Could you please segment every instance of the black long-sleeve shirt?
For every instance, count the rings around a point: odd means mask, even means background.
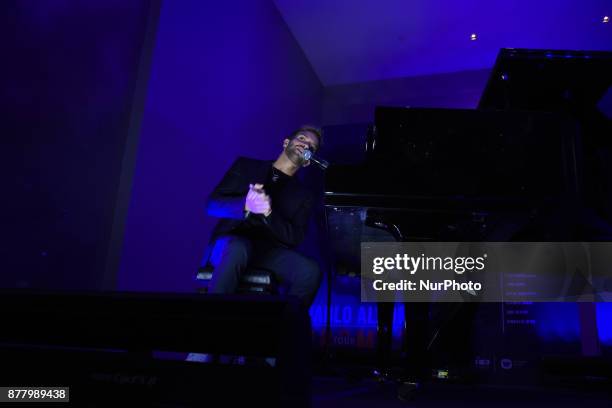
[[[241,157],[236,160],[209,197],[207,208],[208,215],[221,218],[213,232],[213,239],[224,234],[233,233],[247,236],[252,239],[265,240],[273,244],[291,248],[300,244],[304,238],[314,199],[312,193],[302,186],[296,178],[284,174],[276,169],[277,180],[273,182],[272,162]],[[250,184],[262,183],[265,191],[271,198],[272,213],[267,217],[256,214],[250,214],[247,218],[244,209],[246,196],[248,192]]]

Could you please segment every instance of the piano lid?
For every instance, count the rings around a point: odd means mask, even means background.
[[[581,152],[578,158],[580,165],[579,172],[583,174],[579,181],[582,199],[601,214],[612,214],[608,198],[612,193],[611,185],[609,181],[612,168],[608,158],[612,147],[612,51],[562,51],[519,49],[501,49],[479,104],[479,109],[529,110],[534,111],[561,112],[572,117],[578,123],[581,143]]]
[[[500,51],[478,106],[479,109],[527,110],[557,112],[567,112],[577,109],[596,109],[599,102],[611,91],[612,79],[612,52],[596,51],[576,51],[519,49],[505,48]],[[611,112],[604,112],[608,118],[612,117]],[[609,105],[600,109],[612,109]]]
[[[370,202],[383,199],[397,202],[396,207],[431,206],[434,201],[468,203],[472,200],[490,203],[506,203],[547,201],[558,198],[573,190],[567,159],[575,134],[575,125],[566,117],[557,114],[449,109],[436,109],[377,107],[375,114],[376,136],[373,150],[361,165],[333,166],[327,171],[325,190],[328,197],[335,196],[334,203],[346,205],[366,199],[369,207],[378,206]],[[391,207],[391,203],[379,207]]]

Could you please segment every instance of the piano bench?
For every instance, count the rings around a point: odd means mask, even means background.
[[[278,288],[274,280],[272,272],[268,270],[254,267],[249,267],[241,276],[237,291],[239,293],[251,293],[274,294],[278,294]],[[200,293],[207,293],[208,289],[208,284],[212,277],[214,267],[210,264],[198,268],[196,279],[198,286],[197,291]]]

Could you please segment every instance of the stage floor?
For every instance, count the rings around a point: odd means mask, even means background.
[[[375,407],[380,408],[403,407],[423,407],[436,408],[465,407],[476,408],[503,407],[538,408],[552,406],[559,408],[571,407],[608,408],[612,406],[612,391],[586,391],[558,388],[550,388],[480,385],[471,386],[439,383],[423,385],[414,399],[408,402],[400,400],[397,395],[398,387],[394,384],[378,382],[374,380],[364,380],[353,382],[337,377],[314,377],[313,382],[313,408],[335,408],[339,406],[349,406],[353,408]]]

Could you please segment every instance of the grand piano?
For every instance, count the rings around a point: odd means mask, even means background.
[[[427,109],[377,106],[372,124],[329,127],[325,129],[327,147],[321,152],[332,164],[324,176],[324,204],[329,253],[334,273],[359,275],[361,242],[433,241],[573,241],[608,240],[612,238],[610,173],[604,156],[610,152],[610,86],[612,82],[612,53],[592,52],[501,49],[477,109]],[[411,376],[421,377],[427,364],[422,357],[447,324],[441,323],[435,333],[425,336],[428,304],[411,303],[406,306],[406,325],[413,328],[406,340]],[[381,367],[388,365],[391,340],[392,304],[378,303],[378,349]],[[455,307],[443,322],[471,319],[474,309],[469,307]],[[330,304],[333,279],[330,273],[328,300]]]

